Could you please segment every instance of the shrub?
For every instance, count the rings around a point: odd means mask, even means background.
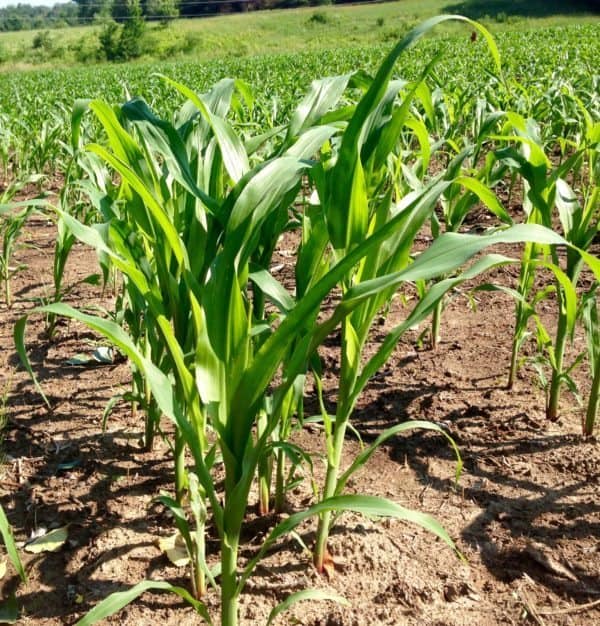
[[[324,24],[329,22],[329,18],[327,14],[325,12],[321,11],[315,11],[309,19],[310,24],[311,23]]]
[[[36,50],[42,50],[49,51],[52,49],[53,45],[52,39],[48,30],[44,30],[39,32],[34,36],[32,44],[32,48]]]
[[[111,20],[106,22],[106,23],[99,35],[99,44],[100,42],[99,56],[107,60],[117,60],[119,57],[119,45],[121,30],[121,28],[115,21]]]

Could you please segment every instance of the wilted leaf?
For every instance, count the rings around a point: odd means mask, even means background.
[[[67,539],[68,537],[68,526],[64,526],[53,530],[27,544],[24,549],[27,552],[36,554],[44,552],[54,552],[60,549]]]
[[[103,346],[97,348],[91,353],[78,353],[64,362],[68,365],[77,366],[95,366],[99,364],[113,364],[114,361],[112,348]]]
[[[114,361],[113,348],[105,346],[100,346],[93,351],[92,356],[96,361],[101,363],[112,364]]]
[[[184,567],[189,563],[190,559],[183,539],[179,533],[170,536],[159,539],[158,545],[160,549],[176,567]]]
[[[5,560],[1,561],[0,562],[0,580],[4,577],[7,571],[7,564]]]

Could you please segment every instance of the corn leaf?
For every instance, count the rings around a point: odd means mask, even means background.
[[[350,603],[343,597],[330,591],[318,589],[305,589],[291,594],[282,602],[272,609],[269,615],[266,626],[270,626],[277,617],[291,608],[295,604],[301,601],[331,601],[344,606],[350,606]]]
[[[8,520],[2,506],[0,506],[0,535],[5,546],[10,560],[23,582],[27,582],[27,577],[16,546]]]
[[[387,499],[374,496],[360,495],[339,495],[321,501],[305,510],[292,515],[276,526],[270,533],[258,552],[249,562],[242,573],[238,587],[238,594],[242,590],[248,578],[257,564],[272,545],[280,538],[290,532],[305,520],[327,511],[350,511],[368,516],[389,517],[406,521],[416,524],[438,537],[454,550],[458,550],[446,531],[437,520],[430,515],[409,509]]]
[[[187,590],[162,581],[153,581],[147,580],[139,583],[126,591],[116,592],[107,597],[98,604],[81,619],[76,624],[76,626],[90,626],[116,613],[147,591],[166,591],[174,593],[178,595],[194,608],[199,615],[209,624],[212,624],[207,608],[202,602],[195,600]]]

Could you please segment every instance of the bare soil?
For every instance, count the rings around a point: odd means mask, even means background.
[[[441,345],[434,353],[418,340],[422,327],[406,337],[384,369],[375,376],[361,400],[353,422],[364,442],[372,441],[386,427],[407,419],[428,419],[445,427],[458,444],[465,465],[459,482],[454,482],[456,465],[451,447],[441,435],[417,431],[390,439],[354,478],[348,490],[380,495],[437,517],[456,541],[463,559],[422,529],[396,521],[343,515],[338,521],[330,546],[337,569],[329,579],[317,574],[299,542],[289,537],[258,567],[242,599],[241,624],[263,624],[272,608],[294,591],[311,587],[325,588],[346,597],[349,607],[327,602],[302,602],[277,619],[278,624],[330,625],[405,624],[442,626],[520,624],[587,626],[600,623],[600,451],[597,439],[581,439],[581,409],[570,394],[564,394],[560,421],[551,424],[544,418],[544,395],[526,366],[513,390],[506,389],[514,304],[502,293],[478,293],[475,309],[464,294],[456,294],[444,314]],[[26,542],[33,530],[68,526],[69,539],[56,553],[22,554],[30,577],[26,585],[8,573],[0,582],[0,598],[16,590],[21,613],[19,624],[71,625],[104,596],[145,579],[165,580],[186,586],[186,570],[172,566],[157,546],[158,539],[174,532],[172,517],[153,498],[173,488],[170,448],[160,440],[151,453],[139,447],[144,423],[126,404],[118,404],[102,430],[103,411],[110,398],[129,389],[128,363],[79,368],[65,363],[74,354],[92,351],[99,339],[79,324],[62,322],[52,342],[44,334],[44,319],[36,315],[29,324],[27,336],[32,362],[53,408],[48,410],[19,364],[12,337],[13,322],[49,293],[55,228],[38,217],[30,222],[16,260],[28,266],[14,277],[15,306],[0,309],[0,388],[8,421],[3,432],[6,457],[0,476],[0,498],[19,541]],[[197,624],[201,619],[174,595],[148,593],[106,622],[125,626]],[[97,270],[94,254],[77,244],[68,263],[68,285]],[[250,511],[243,556],[253,553],[275,520],[257,518]],[[295,439],[313,453],[317,481],[323,476],[321,432],[308,426]],[[73,304],[111,306],[110,298],[89,285],[78,285],[67,298]],[[328,372],[328,402],[335,402],[334,376],[337,354],[335,338],[320,352]],[[373,345],[407,310],[398,297],[374,334]],[[302,509],[312,498],[308,479],[290,495],[290,511]],[[514,285],[516,269],[507,267],[492,276],[497,281]],[[298,530],[305,544],[311,546],[316,524],[313,520]],[[361,447],[355,435],[346,441],[346,466]],[[275,264],[292,265],[284,242]],[[315,409],[313,389],[308,385],[306,406]],[[212,590],[207,601],[214,612],[219,600]],[[217,546],[214,541],[207,546],[213,561]],[[579,375],[585,393],[585,364]],[[583,339],[577,337],[575,350],[583,348]]]

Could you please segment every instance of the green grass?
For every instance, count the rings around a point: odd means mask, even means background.
[[[166,28],[153,24],[148,27],[143,61],[187,59],[203,60],[277,53],[374,45],[395,41],[410,28],[427,17],[444,12],[459,12],[477,17],[494,32],[597,22],[598,16],[575,11],[566,4],[562,13],[553,12],[553,3],[528,2],[530,15],[523,14],[522,3],[503,0],[488,2],[465,2],[458,4],[448,0],[403,0],[398,2],[357,6],[330,6],[257,12],[191,20],[178,20]],[[37,31],[0,34],[0,51],[4,49],[4,64],[0,63],[0,69],[13,70],[31,66],[54,67],[77,63],[83,59],[77,48],[92,52],[102,26],[95,25],[50,31],[51,47],[44,50],[33,50],[33,41]],[[444,26],[444,32],[455,32],[460,26]],[[490,7],[488,12],[482,12],[482,6]]]

